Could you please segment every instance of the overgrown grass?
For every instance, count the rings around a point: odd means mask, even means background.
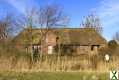
[[[0,80],[109,80],[109,74],[107,73],[100,73],[92,72],[88,73],[84,72],[1,72],[0,75]]]

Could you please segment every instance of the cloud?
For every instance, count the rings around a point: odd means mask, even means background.
[[[101,19],[101,23],[103,28],[104,33],[103,31],[103,36],[108,40],[112,39],[112,35],[113,36],[115,32],[119,31],[119,0],[101,0],[96,8],[93,9],[93,11],[95,11],[100,18]]]
[[[38,8],[38,4],[33,0],[5,0],[5,2],[9,3],[11,5],[17,9],[17,10],[23,14],[26,14],[26,10],[28,10],[29,9],[37,6]]]
[[[22,1],[24,0],[5,0],[6,2],[17,9],[20,13],[24,14],[24,10],[25,6]]]
[[[97,13],[101,19],[102,21],[103,26],[106,27],[113,26],[114,27],[115,25],[115,28],[117,23],[119,26],[119,0],[102,0],[99,5],[99,6],[94,9]]]

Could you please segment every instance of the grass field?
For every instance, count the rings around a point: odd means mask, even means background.
[[[83,72],[0,72],[0,80],[109,80],[109,74],[105,73],[99,73],[93,72],[89,73]]]

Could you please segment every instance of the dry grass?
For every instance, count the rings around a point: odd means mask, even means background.
[[[117,57],[117,59],[113,58],[116,60],[112,60],[108,63],[107,63],[102,60],[98,61],[97,64],[97,68],[95,69],[94,70],[92,62],[88,59],[90,58],[82,58],[81,56],[75,57],[66,56],[60,57],[58,60],[56,56],[44,56],[42,61],[40,60],[36,61],[38,62],[31,63],[29,58],[28,60],[26,57],[22,57],[18,58],[17,59],[11,56],[12,57],[0,57],[0,71],[24,71],[22,72],[26,71],[24,72],[29,71],[48,71],[52,72],[57,71],[93,71],[91,70],[101,71],[103,72],[108,71],[114,69],[119,70],[119,61]]]

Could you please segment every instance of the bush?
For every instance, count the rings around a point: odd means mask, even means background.
[[[110,40],[108,43],[108,47],[111,49],[116,49],[118,45],[116,41],[114,40]]]
[[[98,55],[92,55],[90,59],[92,63],[92,67],[93,69],[97,69],[97,65],[99,61],[99,59]]]
[[[111,56],[111,57],[110,56],[111,59],[113,58],[111,58],[113,56],[119,55],[119,46],[115,40],[112,40],[108,42],[108,46],[101,48],[100,48],[99,52],[99,56],[101,60],[104,60],[105,56],[105,54],[107,54]]]

